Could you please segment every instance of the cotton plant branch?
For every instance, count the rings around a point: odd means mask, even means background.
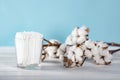
[[[119,49],[113,50],[109,50],[110,53],[113,54],[119,51],[120,51],[120,47]]]
[[[111,42],[104,42],[110,46],[115,46],[120,47],[120,44],[119,43]]]
[[[50,44],[52,44],[50,41],[44,38],[45,39],[42,39]]]
[[[54,46],[58,47],[62,44],[53,43],[48,40],[44,38],[43,41],[47,42],[47,44],[43,44],[42,55],[42,61],[44,61],[48,54],[44,51],[47,47]]]
[[[52,46],[58,46],[59,48],[60,44],[56,44],[52,43],[48,40],[44,38],[43,40],[49,43],[47,44],[43,44],[43,47]]]
[[[105,42],[107,45],[116,47],[120,47],[120,45],[119,43],[111,42]],[[119,51],[120,51],[120,48],[119,49],[111,50],[108,51],[112,54],[113,54]]]
[[[83,60],[83,63],[82,61],[81,65],[82,67],[84,63],[87,58],[86,56]]]

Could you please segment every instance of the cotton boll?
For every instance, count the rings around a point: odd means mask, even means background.
[[[65,43],[68,45],[73,45],[72,38],[72,37],[73,36],[69,35],[66,40]]]
[[[85,50],[85,56],[90,59],[92,56],[92,52],[89,50]]]
[[[99,52],[98,47],[95,46],[95,47],[91,49],[93,55],[95,56],[100,55]]]
[[[79,29],[78,33],[80,35],[78,36],[82,36],[89,35],[87,34],[89,33],[84,30]]]
[[[71,35],[74,36],[78,36],[78,29],[80,28],[76,27],[72,32]]]
[[[88,48],[94,48],[95,46],[95,42],[94,42],[90,40],[86,41],[85,42],[85,46]]]
[[[45,51],[46,52],[48,52],[46,53],[50,56],[48,57],[55,58],[56,56],[56,54],[58,47],[54,46],[50,46],[46,48]]]
[[[76,55],[75,58],[76,56],[76,62],[82,63],[83,59],[84,58]]]
[[[77,44],[81,44],[86,41],[86,37],[79,37],[77,40]]]
[[[81,26],[83,27],[80,27],[80,29],[85,31],[89,33],[89,28],[85,26]]]
[[[83,26],[80,28],[79,28],[78,32],[79,36],[83,36],[88,35],[89,31],[89,29],[87,27]]]
[[[105,61],[102,59],[100,55],[97,55],[92,58],[95,60],[96,64],[101,65],[105,64]]]
[[[71,60],[72,56],[74,56],[73,51],[69,51],[67,56],[69,60],[70,58]]]
[[[78,37],[74,36],[72,38],[73,45],[75,45],[77,43]]]
[[[68,49],[68,51],[75,51],[76,47],[76,45],[72,45],[74,46],[70,46]]]
[[[75,55],[81,57],[79,56],[83,56],[83,51],[80,47],[76,47],[74,51]]]
[[[101,48],[99,48],[100,52],[100,55],[104,56],[108,56],[109,55],[109,51],[107,50],[108,49],[104,50]]]

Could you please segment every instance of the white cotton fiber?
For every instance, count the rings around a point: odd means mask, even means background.
[[[88,48],[94,48],[95,47],[95,43],[93,41],[89,40],[87,41],[85,41],[85,46]]]
[[[55,44],[60,44],[60,42],[59,41],[55,39],[48,40],[52,43]]]
[[[60,57],[58,56],[63,55],[64,55],[65,52],[59,48],[58,50],[57,48],[57,52],[56,56]]]
[[[89,50],[85,50],[85,55],[89,60],[92,56],[92,52]]]
[[[88,28],[84,26],[80,27],[82,28],[79,28],[78,32],[79,36],[83,36],[88,35],[88,31],[87,33]]]
[[[97,58],[96,63],[100,65],[104,65],[105,63],[103,59],[98,59]]]
[[[83,56],[83,51],[80,47],[76,47],[74,51],[75,55],[80,57]]]
[[[61,44],[59,48],[63,51],[65,52],[66,50],[67,45],[64,43],[65,44]]]
[[[105,60],[104,58],[105,62],[111,62],[112,58],[112,57],[111,53],[109,56],[105,56]]]
[[[72,32],[71,34],[72,36],[76,36],[77,38],[78,34],[78,29],[80,28],[76,27]]]
[[[86,37],[79,37],[77,40],[77,44],[81,44],[86,41]]]
[[[74,45],[77,43],[78,37],[74,36],[75,37],[72,37],[73,46]]]
[[[55,58],[56,56],[56,54],[55,54],[57,51],[58,47],[54,46],[50,46],[46,48],[45,51],[46,53],[47,51],[48,56],[52,58]]]
[[[72,51],[68,51],[68,56],[67,54],[68,59],[71,59],[73,55],[74,55]]]
[[[73,36],[69,35],[66,40],[65,43],[67,45],[73,45],[72,38],[72,37]]]
[[[83,59],[83,58],[76,55],[76,62],[82,63]]]
[[[75,62],[75,56],[74,54],[71,58],[72,61]]]

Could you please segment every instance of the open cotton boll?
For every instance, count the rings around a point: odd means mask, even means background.
[[[77,44],[81,44],[86,41],[86,37],[79,37],[77,40]]]
[[[84,26],[83,26],[79,28],[78,33],[79,36],[83,36],[88,35],[89,31],[89,28],[88,28]]]
[[[93,55],[96,56],[100,55],[99,50],[99,48],[95,46],[95,47],[91,49]]]
[[[73,45],[72,38],[72,37],[73,36],[69,35],[66,40],[65,43],[65,44],[69,45]]]
[[[80,28],[76,27],[72,32],[71,35],[74,36],[78,36],[78,29]]]
[[[95,46],[95,42],[94,42],[90,40],[86,41],[85,42],[85,46],[88,48],[94,48]]]
[[[81,57],[79,56],[83,56],[83,51],[80,47],[76,47],[74,50],[75,55]]]
[[[105,62],[101,57],[100,55],[96,55],[92,58],[95,60],[96,64],[101,65],[105,64]]]
[[[54,46],[50,46],[46,48],[45,51],[48,55],[49,57],[54,58],[56,57],[56,54],[58,47]]]
[[[68,51],[68,52],[67,56],[69,60],[70,58],[71,60],[72,56],[74,56],[74,55],[73,51]]]
[[[92,56],[92,52],[89,50],[85,50],[85,55],[89,60]]]
[[[77,43],[78,37],[74,36],[72,38],[73,45],[75,45]]]
[[[79,36],[83,36],[88,35],[88,34],[89,33],[84,30],[79,29],[78,34]]]
[[[80,57],[76,55],[75,54],[76,62],[79,62],[81,64],[83,61],[83,57]]]
[[[102,56],[108,56],[109,54],[109,50],[108,49],[104,50],[100,47],[99,49],[101,57]]]

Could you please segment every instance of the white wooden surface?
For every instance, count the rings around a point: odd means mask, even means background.
[[[45,80],[43,79],[48,80],[120,80],[120,52],[117,53],[113,55],[113,59],[112,64],[108,65],[109,66],[99,65],[95,65],[93,61],[91,61],[87,60],[84,65],[83,67],[69,68],[64,68],[62,64],[58,61],[54,60],[48,60],[40,64],[40,66],[36,67],[30,67],[23,69],[16,67],[16,56],[15,49],[12,47],[0,47],[0,80]]]

